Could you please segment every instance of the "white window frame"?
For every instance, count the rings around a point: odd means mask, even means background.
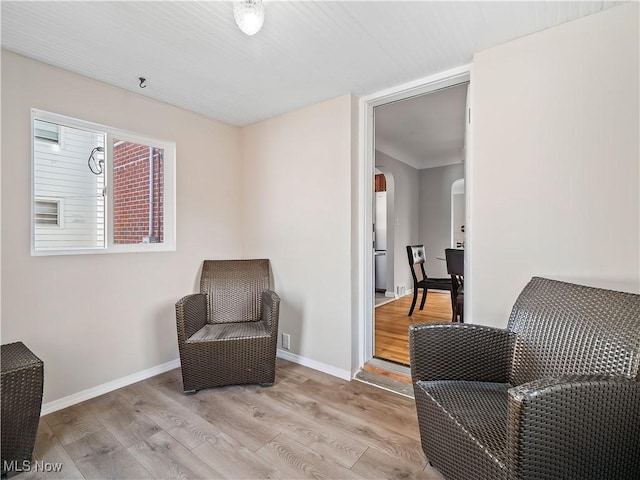
[[[31,165],[31,256],[38,256],[126,253],[137,252],[167,252],[176,250],[176,142],[156,138],[70,117],[32,108],[31,113],[31,142],[32,146]],[[107,187],[107,198],[105,204],[105,234],[106,238],[105,247],[90,247],[79,249],[36,250],[35,245],[36,226],[35,219],[35,150],[34,119],[57,124],[62,126],[61,131],[65,127],[69,127],[105,133],[106,137],[105,148],[105,180]],[[116,139],[164,149],[163,166],[163,243],[113,244],[113,158],[112,145],[114,136]]]

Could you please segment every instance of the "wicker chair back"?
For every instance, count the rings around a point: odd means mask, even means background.
[[[519,296],[511,312],[508,329],[517,334],[509,382],[514,386],[542,378],[551,378],[568,375],[589,374],[620,375],[633,379],[638,379],[640,363],[640,296],[626,293],[600,289],[534,277]]]
[[[270,289],[269,260],[265,259],[258,260],[205,260],[203,266],[200,284],[200,292],[207,295],[207,315],[208,323],[224,323],[257,321],[261,320],[262,310],[261,294],[265,291]]]

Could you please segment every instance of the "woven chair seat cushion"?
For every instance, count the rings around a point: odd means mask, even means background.
[[[270,337],[270,332],[262,321],[256,321],[254,322],[224,323],[216,324],[207,324],[188,338],[187,343],[209,342],[213,341],[240,338],[259,337]]]
[[[466,436],[476,444],[485,454],[491,458],[491,462],[497,462],[501,468],[505,468],[506,458],[506,437],[509,384],[502,383],[458,381],[419,381],[415,385],[422,390],[433,404],[434,409],[443,417],[447,417],[456,424],[453,428],[461,428]],[[432,425],[445,425],[449,422],[436,421]],[[446,431],[440,434],[447,435]]]

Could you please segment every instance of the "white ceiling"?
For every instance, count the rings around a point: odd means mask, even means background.
[[[252,37],[244,35],[234,24],[231,2],[61,2],[22,2],[2,0],[1,5],[2,45],[5,49],[235,125],[245,125],[350,92],[360,96],[469,63],[473,53],[518,37],[593,13],[622,2],[265,2],[266,16],[263,30]],[[147,77],[147,88],[140,90],[136,79],[141,76]]]
[[[460,163],[464,157],[465,115],[468,84],[464,84],[375,108],[375,145],[376,149],[415,168],[421,169]]]

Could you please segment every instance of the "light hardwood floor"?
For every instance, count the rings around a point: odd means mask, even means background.
[[[48,415],[41,418],[35,449],[34,460],[64,463],[61,473],[23,473],[12,478],[21,480],[35,478],[204,479],[227,478],[231,479],[300,478],[329,479],[410,479],[441,480],[439,473],[427,465],[420,445],[415,408],[413,400],[355,381],[348,382],[283,360],[278,359],[276,383],[273,387],[237,386],[205,390],[191,396],[183,396],[180,370],[175,370]]]
[[[421,295],[421,290],[412,317],[407,316],[411,304],[412,295],[408,295],[374,309],[375,323],[374,327],[375,339],[375,357],[409,365],[408,329],[410,324],[423,323],[450,322],[452,317],[450,293],[429,290],[424,310],[419,310]]]

